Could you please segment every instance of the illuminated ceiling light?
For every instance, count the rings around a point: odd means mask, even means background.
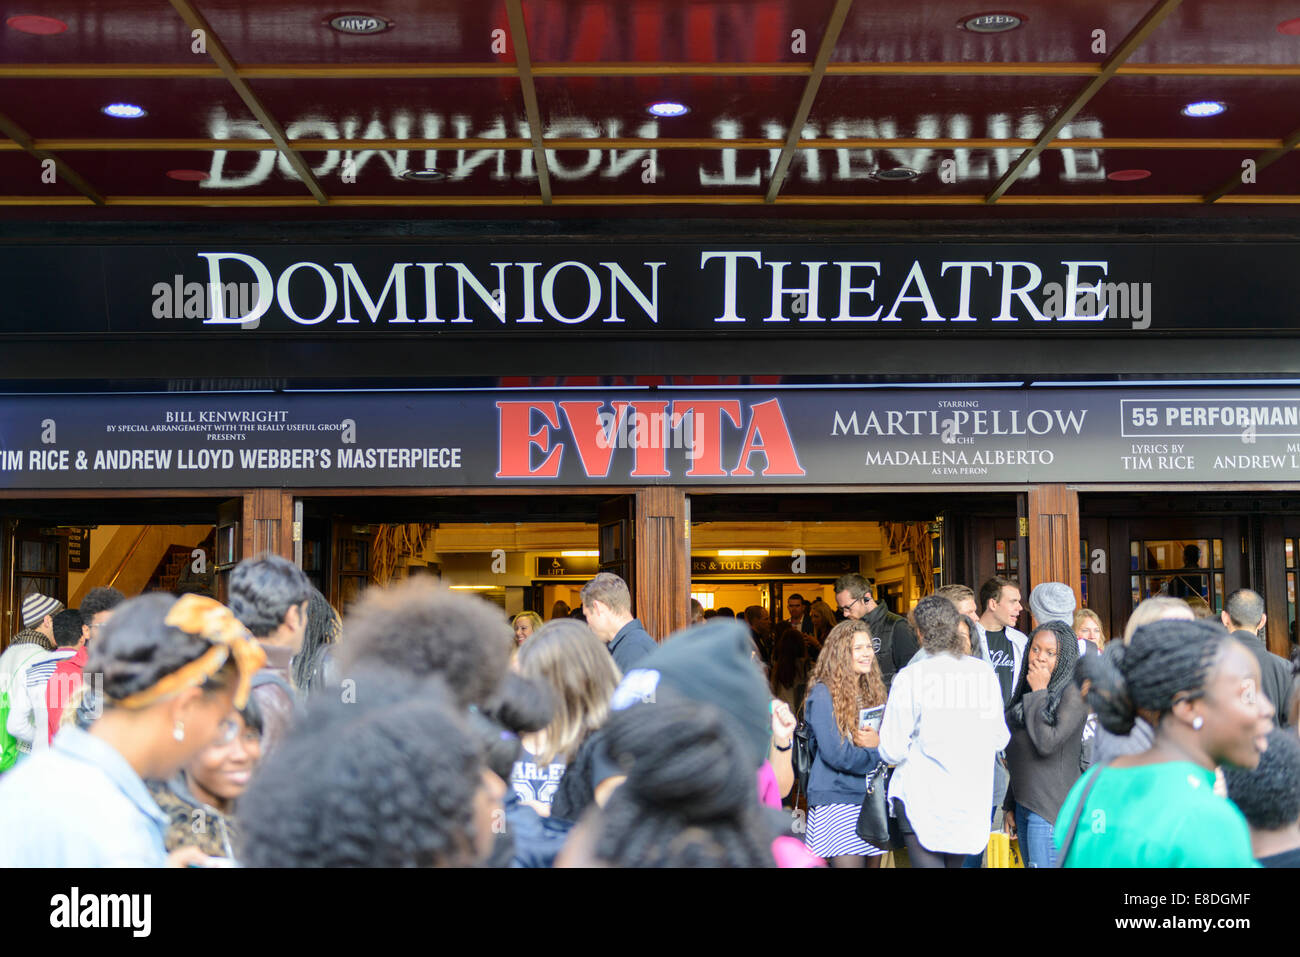
[[[1285,35],[1294,36],[1300,36],[1300,18],[1294,18],[1282,22],[1277,25],[1278,32]]]
[[[561,552],[561,557],[599,557],[599,550],[571,550]]]
[[[124,103],[114,103],[103,107],[102,112],[110,116],[117,118],[141,118],[147,115],[146,111],[141,107],[137,105]]]
[[[441,181],[447,179],[447,173],[434,168],[428,168],[424,169],[403,171],[399,176],[403,179],[412,182],[428,183]]]
[[[663,101],[650,104],[647,108],[647,112],[654,116],[668,118],[682,116],[689,113],[689,108],[682,103],[670,101]]]
[[[959,27],[973,32],[986,34],[1006,32],[1020,27],[1028,18],[1021,14],[1006,11],[985,13],[963,17],[958,23]]]
[[[1151,170],[1136,169],[1131,169],[1119,170],[1109,173],[1107,177],[1110,180],[1120,182],[1130,182],[1145,179],[1151,176]]]
[[[719,550],[718,557],[767,557],[769,554],[769,550],[763,549],[743,549],[739,550],[733,549],[728,550]]]
[[[898,167],[891,169],[881,169],[877,170],[872,174],[873,178],[879,181],[890,182],[901,182],[910,181],[916,179],[919,175],[918,171],[904,167]]]
[[[449,585],[450,590],[492,590],[497,586],[485,585]]]
[[[68,25],[63,21],[50,17],[35,15],[16,15],[9,18],[5,21],[7,26],[17,31],[31,35],[48,36],[60,34],[68,30]]]
[[[1187,105],[1181,111],[1184,116],[1201,118],[1219,115],[1226,110],[1225,104],[1219,101],[1199,101]]]
[[[337,32],[349,35],[370,35],[385,32],[393,27],[393,21],[375,15],[363,13],[344,13],[325,17],[324,24]]]
[[[209,173],[201,170],[189,169],[174,169],[166,171],[166,176],[174,180],[185,182],[201,182],[209,179]]]

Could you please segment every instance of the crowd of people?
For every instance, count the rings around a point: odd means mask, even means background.
[[[226,605],[204,596],[92,589],[74,611],[39,593],[23,599],[23,629],[0,658],[0,866],[493,866],[497,867],[842,866],[982,867],[993,832],[1016,839],[1026,866],[1300,866],[1300,761],[1294,669],[1261,642],[1264,601],[1246,588],[1227,596],[1220,621],[1207,620],[1180,598],[1154,597],[1137,606],[1120,640],[1106,642],[1101,621],[1063,583],[1040,583],[1029,596],[1030,629],[1022,633],[1021,587],[1007,578],[939,588],[901,617],[856,573],[833,585],[835,606],[789,594],[785,618],[774,625],[768,608],[704,610],[694,601],[692,625],[658,643],[634,615],[627,583],[603,572],[582,587],[581,606],[506,617],[496,606],[421,578],[367,591],[342,619],[293,562],[269,555],[241,562],[230,575]]]

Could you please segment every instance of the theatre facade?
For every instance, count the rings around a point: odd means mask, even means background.
[[[637,613],[660,638],[688,622],[691,595],[714,607],[759,604],[783,618],[788,595],[827,597],[843,571],[867,573],[893,606],[906,609],[933,586],[1005,575],[1023,584],[1064,580],[1118,634],[1137,600],[1173,593],[1217,612],[1232,589],[1249,585],[1267,597],[1269,648],[1285,656],[1296,641],[1297,550],[1300,546],[1300,359],[1293,312],[1300,295],[1295,243],[1265,236],[1121,241],[1071,230],[970,231],[938,242],[903,230],[854,238],[846,230],[641,222],[536,231],[518,225],[398,229],[392,225],[122,226],[10,238],[0,248],[0,494],[3,637],[14,634],[22,595],[38,589],[73,605],[91,587],[223,589],[225,573],[243,556],[269,550],[297,560],[340,609],[371,584],[424,573],[544,618],[598,569],[615,570],[633,583]]]

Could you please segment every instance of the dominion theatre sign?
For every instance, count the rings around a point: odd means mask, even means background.
[[[267,334],[336,339],[364,336],[549,337],[557,335],[643,338],[730,335],[867,338],[874,336],[1016,337],[1242,330],[1233,317],[1243,302],[1251,305],[1251,331],[1294,334],[1291,304],[1300,299],[1300,273],[1290,244],[1062,243],[976,245],[899,243],[707,244],[658,240],[635,243],[531,243],[487,242],[326,245],[210,245],[12,246],[0,258],[0,280],[6,290],[0,336],[102,334],[232,335]]]

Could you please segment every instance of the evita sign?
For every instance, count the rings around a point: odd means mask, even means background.
[[[0,489],[297,487],[592,486],[606,484],[751,485],[858,485],[1065,482],[1300,482],[1300,393],[1270,389],[1172,390],[864,391],[674,392],[669,400],[648,389],[585,393],[439,393],[7,397],[0,400]]]
[[[1288,244],[1182,245],[1169,244],[1037,245],[826,244],[733,246],[651,243],[630,245],[524,244],[196,247],[132,246],[12,249],[0,266],[12,306],[0,315],[0,334],[159,333],[206,335],[272,332],[307,337],[408,336],[521,337],[577,334],[628,337],[732,334],[855,337],[879,335],[1010,336],[1125,334],[1152,328],[1164,331],[1240,330],[1231,305],[1250,302],[1252,329],[1294,333],[1290,304],[1300,299],[1300,274],[1291,267],[1296,250]]]

